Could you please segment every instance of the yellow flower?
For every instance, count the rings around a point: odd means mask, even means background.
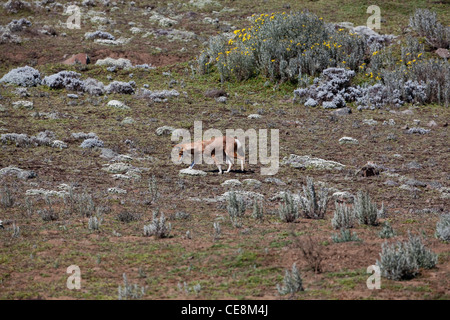
[[[232,33],[236,34],[240,32],[240,30],[236,30]]]
[[[345,64],[346,62],[347,61],[343,61],[341,62]]]
[[[272,59],[271,62],[275,62],[276,60],[277,59]]]
[[[421,53],[417,56],[419,57],[423,54]]]
[[[372,55],[375,56],[378,52],[379,51],[375,51],[375,53],[374,51]]]

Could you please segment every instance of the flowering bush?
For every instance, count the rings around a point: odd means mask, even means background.
[[[200,72],[208,72],[208,66],[212,64],[216,66],[220,74],[222,81],[234,79],[240,81],[251,77],[257,74],[261,74],[273,80],[294,81],[303,75],[316,75],[326,68],[335,67],[345,67],[355,70],[362,62],[367,49],[367,43],[364,38],[354,33],[349,33],[342,29],[337,30],[324,23],[323,19],[309,12],[304,12],[288,14],[284,13],[278,14],[274,13],[257,16],[252,15],[252,24],[248,29],[234,30],[234,38],[227,39],[222,35],[210,38],[208,48],[197,58]]]

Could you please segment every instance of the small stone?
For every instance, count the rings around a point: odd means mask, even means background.
[[[438,126],[436,122],[433,120],[432,120],[428,122],[427,126],[430,127],[437,127]]]
[[[250,119],[259,119],[263,117],[259,114],[251,114],[247,117]]]
[[[130,107],[129,107],[123,103],[117,100],[110,100],[107,105],[114,108],[124,110],[130,110]]]
[[[172,132],[176,130],[176,129],[170,126],[163,126],[156,129],[156,134],[159,136],[164,135],[168,135],[172,134]]]
[[[191,169],[192,168],[188,168],[180,170],[179,175],[183,175],[198,176],[206,176],[207,174],[207,173],[201,170]]]
[[[20,100],[13,103],[12,104],[14,109],[24,108],[29,109],[33,109],[33,102],[29,101]]]
[[[256,188],[259,188],[262,184],[261,182],[255,179],[244,179],[242,182],[244,185],[249,186]]]
[[[242,184],[239,180],[235,179],[230,179],[225,181],[224,181],[221,185],[225,187],[237,187],[242,185]]]
[[[127,117],[120,122],[123,124],[131,124],[135,123],[135,120],[134,119],[130,117]]]
[[[108,193],[117,194],[126,194],[127,192],[126,190],[119,188],[114,187],[112,188],[108,188],[107,191]]]
[[[339,139],[339,143],[342,144],[359,144],[359,141],[358,140],[351,137],[343,137]]]
[[[447,59],[449,59],[450,57],[450,53],[448,49],[442,48],[438,48],[435,52],[436,54],[442,58]]]

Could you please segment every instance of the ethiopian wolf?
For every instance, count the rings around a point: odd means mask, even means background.
[[[244,171],[244,164],[245,154],[241,143],[237,138],[226,136],[221,136],[219,137],[215,137],[209,140],[198,141],[190,143],[180,144],[175,145],[174,148],[179,148],[179,160],[181,160],[185,154],[191,154],[193,157],[193,161],[190,167],[192,169],[196,163],[201,162],[200,156],[211,157],[219,170],[219,174],[222,174],[222,170],[221,166],[224,158],[228,166],[226,173],[230,172],[233,162],[235,158],[239,159],[241,164],[241,171]]]

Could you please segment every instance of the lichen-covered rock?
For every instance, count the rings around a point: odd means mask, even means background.
[[[174,97],[178,97],[180,94],[177,90],[171,89],[173,90],[156,90],[154,91],[146,89],[140,89],[139,94],[140,97],[153,100],[155,102],[166,102],[168,98]]]
[[[254,179],[245,179],[242,181],[243,185],[252,187],[257,188],[261,187],[262,183],[258,180]]]
[[[231,179],[224,181],[221,185],[225,187],[237,187],[242,185],[242,183],[237,179]]]
[[[38,85],[41,83],[41,76],[38,70],[28,66],[24,66],[26,67],[22,67],[14,69],[9,72],[0,79],[0,83],[4,82],[6,83],[10,83],[25,87],[30,87]]]
[[[191,169],[192,168],[188,168],[180,170],[179,175],[183,175],[198,176],[206,176],[207,174],[207,173],[201,170]]]
[[[131,169],[133,168],[132,165],[120,162],[118,162],[109,165],[101,169],[109,173],[114,173],[116,174],[125,173]]]
[[[340,144],[359,144],[359,141],[358,140],[351,137],[347,137],[345,136],[339,139],[339,141]]]
[[[115,194],[125,194],[128,192],[125,190],[120,188],[114,187],[110,188],[108,188],[107,191],[108,193]]]
[[[414,127],[409,129],[405,132],[408,134],[418,134],[423,135],[428,133],[432,130],[428,129],[425,129],[420,127]]]
[[[9,175],[10,175],[14,176],[19,179],[26,180],[34,178],[37,176],[35,172],[27,170],[21,169],[15,166],[11,166],[0,169],[0,176]]]
[[[304,169],[311,168],[321,170],[342,170],[346,166],[338,162],[316,158],[308,156],[299,156],[294,154],[290,154],[290,156],[283,159],[281,163],[285,165],[288,165],[294,168]]]
[[[23,10],[31,10],[31,5],[30,3],[26,1],[16,0],[10,0],[3,4],[3,6],[4,8],[7,13],[10,13],[15,14]]]
[[[115,67],[121,69],[127,69],[132,68],[132,64],[130,60],[128,59],[121,58],[117,59],[115,59],[108,57],[109,58],[101,59],[97,60],[96,65],[112,67]]]
[[[13,102],[12,105],[14,109],[24,108],[29,110],[33,109],[34,103],[30,101],[18,100],[20,101]]]
[[[79,140],[83,139],[83,140],[87,139],[91,139],[98,138],[96,134],[92,132],[88,133],[80,132],[76,133],[73,133],[71,134],[74,139]]]

